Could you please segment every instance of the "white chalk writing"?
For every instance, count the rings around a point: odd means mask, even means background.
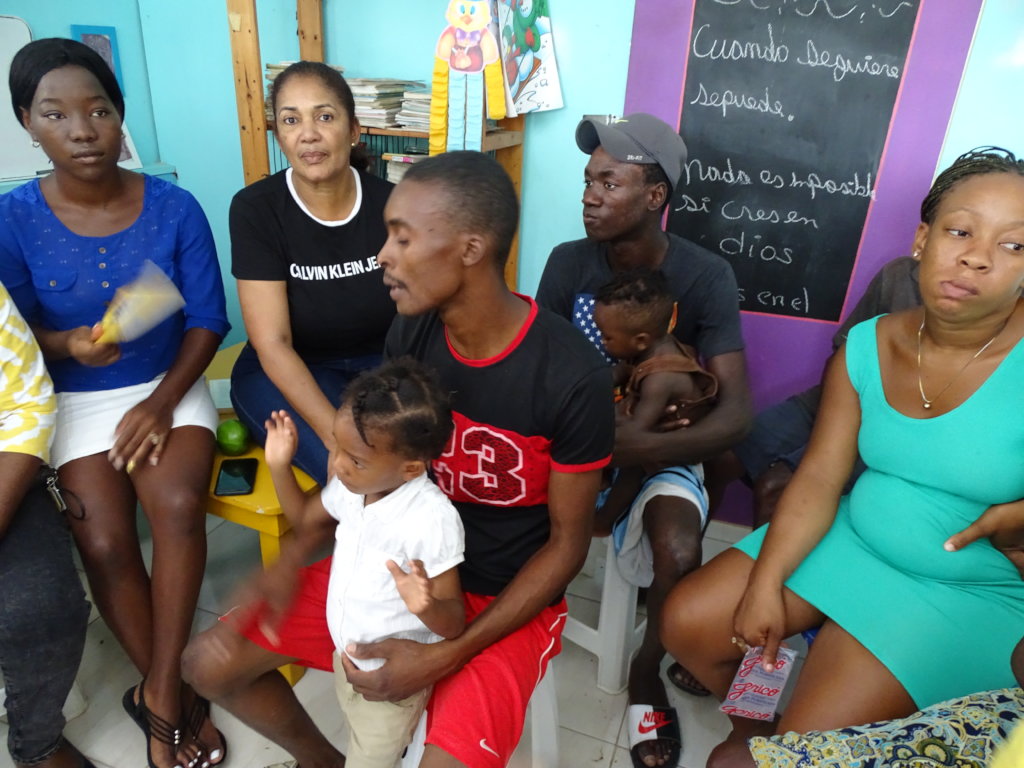
[[[702,196],[700,202],[697,201],[688,195],[682,194],[680,202],[682,204],[674,208],[675,211],[682,211],[694,213],[699,212],[710,213],[708,205],[712,199],[708,196]]]
[[[745,256],[750,259],[758,259],[765,262],[778,262],[784,265],[793,263],[793,250],[788,247],[779,247],[763,242],[762,235],[753,235],[748,246],[746,231],[741,231],[738,237],[725,237],[719,243],[719,249],[721,253],[731,256]]]
[[[744,170],[733,170],[731,158],[726,157],[726,166],[723,170],[713,165],[706,166],[697,158],[688,161],[683,167],[688,185],[691,181],[694,174],[702,181],[721,181],[729,184],[746,185],[752,184],[750,177]]]
[[[727,89],[720,91],[708,91],[702,82],[698,87],[698,93],[689,103],[694,105],[720,108],[722,115],[726,118],[729,108],[733,107],[775,115],[793,121],[793,116],[785,113],[781,102],[777,100],[772,100],[766,85],[763,96],[740,93]]]
[[[742,287],[738,289],[738,296],[739,302],[747,310],[756,312],[760,308],[769,309],[788,309],[793,312],[808,315],[810,311],[809,293],[806,287],[800,286],[797,295],[789,296],[768,290],[760,290],[755,293],[753,302],[748,303],[747,296],[747,288]]]
[[[796,172],[792,172],[789,186],[793,188],[803,188],[809,191],[811,199],[815,198],[818,192],[875,199],[875,192],[872,186],[872,172],[867,172],[866,180],[862,181],[859,173],[855,172],[852,178],[844,181],[822,178],[816,172],[809,173],[804,177],[798,178]]]
[[[872,55],[867,54],[860,60],[852,60],[839,53],[834,54],[826,50],[819,51],[813,40],[808,40],[806,46],[807,50],[806,57],[797,57],[796,63],[813,68],[820,67],[831,68],[834,82],[841,82],[847,74],[863,74],[898,79],[900,75],[899,67],[891,64],[880,63],[874,59]]]
[[[828,0],[815,0],[813,5],[809,11],[803,13],[799,8],[795,9],[797,14],[806,17],[813,15],[822,6],[831,18],[838,20],[844,18],[855,11],[857,6],[855,5],[844,13],[840,14],[833,11]]]
[[[738,40],[720,39],[704,40],[705,32],[710,28],[710,24],[703,24],[693,36],[692,49],[694,57],[727,60],[759,59],[771,63],[779,63],[787,61],[790,49],[785,45],[775,45],[774,32],[771,24],[767,25],[768,42],[764,43],[750,41],[742,42]]]
[[[733,221],[743,219],[753,222],[761,222],[808,225],[818,230],[817,221],[813,218],[806,217],[793,210],[789,210],[784,215],[773,209],[752,208],[746,205],[740,205],[731,200],[723,204],[720,210],[722,217]]]

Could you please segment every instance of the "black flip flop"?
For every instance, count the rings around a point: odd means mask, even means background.
[[[696,686],[681,681],[680,677],[687,676],[697,682],[693,675],[686,670],[676,661],[667,670],[667,679],[678,689],[696,697],[706,697],[710,695],[711,691],[698,683]]]

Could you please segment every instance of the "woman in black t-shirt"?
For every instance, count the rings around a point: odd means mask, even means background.
[[[287,409],[299,428],[300,444],[294,463],[324,485],[332,424],[341,391],[355,374],[380,362],[384,338],[396,310],[382,281],[376,257],[387,236],[382,212],[393,185],[366,172],[367,158],[357,148],[360,133],[350,89],[338,72],[323,63],[299,62],[288,67],[276,79],[270,93],[277,139],[291,167],[238,191],[230,208],[232,266],[249,341],[232,371],[232,401],[238,416],[261,441],[266,437],[264,422],[273,410]]]

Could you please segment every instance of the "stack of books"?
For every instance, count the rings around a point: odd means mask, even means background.
[[[380,156],[386,163],[386,177],[388,181],[397,184],[411,165],[426,158],[427,154],[403,154],[385,153]]]
[[[418,90],[406,90],[401,104],[401,108],[397,115],[397,123],[403,128],[410,130],[425,132],[429,130],[431,95],[429,91],[416,89]]]
[[[356,116],[362,126],[381,128],[397,127],[396,117],[401,108],[403,94],[408,88],[416,86],[422,87],[422,83],[384,78],[349,78],[348,83],[355,99]]]
[[[285,69],[295,62],[289,61],[283,61],[276,64],[267,62],[265,65],[265,78],[266,82],[265,105],[266,116],[268,121],[273,121],[274,117],[270,100],[270,88],[277,76]],[[340,73],[344,73],[344,67],[337,65],[329,65]]]

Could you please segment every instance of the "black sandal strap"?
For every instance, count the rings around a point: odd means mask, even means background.
[[[143,714],[146,719],[150,736],[160,742],[176,747],[180,746],[182,742],[182,731],[180,725],[175,725],[155,714],[143,705]]]
[[[209,701],[195,692],[192,705],[187,720],[187,726],[192,736],[198,740],[201,727],[209,715],[210,707]]]

